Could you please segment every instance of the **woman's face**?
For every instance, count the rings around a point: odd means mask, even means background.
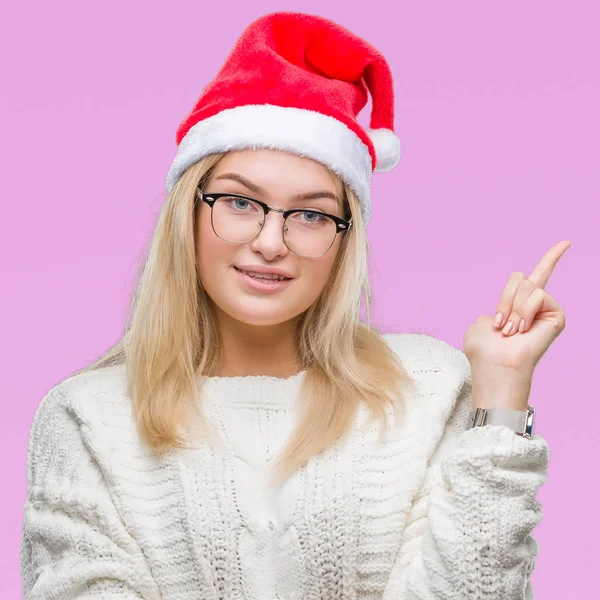
[[[218,309],[240,322],[255,325],[274,325],[293,319],[308,309],[319,296],[329,277],[344,234],[339,233],[330,249],[324,255],[315,258],[299,256],[287,248],[283,235],[283,214],[270,211],[259,235],[252,241],[238,244],[226,241],[216,235],[211,224],[211,207],[205,202],[197,202],[198,212],[196,231],[197,260],[201,282]],[[308,208],[343,217],[343,184],[327,168],[314,160],[275,150],[243,150],[229,153],[220,161],[203,190],[205,194],[216,193],[235,193],[259,200],[277,208]],[[251,268],[282,269],[293,278],[275,288],[260,288],[261,282],[239,272],[238,267]],[[315,198],[310,200],[296,200],[295,195],[315,193]],[[239,200],[233,208],[248,210],[249,204]],[[336,199],[316,193],[328,193],[335,195]],[[314,214],[305,218],[315,219]]]

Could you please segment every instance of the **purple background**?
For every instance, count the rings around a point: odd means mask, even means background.
[[[537,367],[530,403],[537,407],[537,429],[551,446],[549,479],[538,495],[545,517],[534,533],[541,547],[533,577],[536,598],[589,598],[599,561],[596,483],[600,415],[596,381],[598,366],[599,243],[598,234],[600,107],[598,9],[590,2],[378,2],[350,4],[346,2],[176,2],[20,2],[4,0],[0,8],[2,212],[1,222],[2,408],[0,455],[3,492],[0,496],[0,597],[21,598],[18,557],[26,479],[25,462],[26,443],[34,411],[46,390],[108,349],[121,335],[135,271],[164,198],[166,173],[175,153],[175,131],[203,88],[216,73],[243,28],[259,15],[276,10],[299,10],[332,18],[377,46],[389,60],[396,82],[396,130],[402,142],[402,160],[393,172],[374,174],[373,217],[368,229],[373,258],[374,324],[384,331],[423,331],[461,348],[465,329],[480,314],[492,314],[511,271],[530,272],[549,247],[562,240],[574,242],[546,287],[567,314],[568,326]],[[360,116],[366,125],[370,104]]]

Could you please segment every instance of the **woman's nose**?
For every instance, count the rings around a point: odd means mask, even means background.
[[[264,217],[263,225],[259,234],[252,243],[251,246],[255,251],[260,251],[268,259],[278,255],[286,254],[288,251],[284,238],[283,223],[284,216],[276,211],[271,211]]]

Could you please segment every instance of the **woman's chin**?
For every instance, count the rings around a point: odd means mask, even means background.
[[[239,321],[247,325],[260,326],[269,326],[278,325],[288,320],[289,319],[283,318],[278,318],[272,314],[264,315],[259,315],[253,314],[251,315],[245,314],[234,317]]]
[[[233,318],[247,325],[264,326],[270,326],[282,324],[294,318],[294,314],[290,315],[288,310],[279,312],[274,306],[264,307],[255,310],[243,309],[232,310],[230,314]]]

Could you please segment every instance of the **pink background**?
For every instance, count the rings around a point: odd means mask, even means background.
[[[330,17],[376,45],[387,56],[396,80],[396,130],[402,141],[402,160],[394,172],[374,174],[373,217],[368,230],[373,256],[374,322],[382,331],[426,332],[461,348],[465,329],[480,314],[491,315],[511,271],[530,272],[547,249],[564,239],[575,245],[560,261],[547,288],[567,314],[568,327],[538,365],[530,402],[537,407],[537,430],[551,446],[549,479],[538,495],[545,517],[534,533],[541,547],[533,577],[536,598],[589,598],[599,563],[597,491],[598,428],[599,252],[598,232],[600,107],[598,11],[590,2],[380,2],[360,3],[311,1],[293,2],[105,2],[94,5],[79,1],[29,2],[4,0],[0,8],[2,212],[1,221],[2,409],[0,449],[2,484],[0,523],[0,597],[21,598],[18,556],[26,478],[25,463],[26,443],[34,411],[46,390],[105,351],[121,335],[136,264],[152,231],[165,193],[165,176],[175,153],[175,130],[203,88],[216,73],[243,28],[259,15],[276,10],[298,10]],[[366,125],[369,107],[360,116]]]

